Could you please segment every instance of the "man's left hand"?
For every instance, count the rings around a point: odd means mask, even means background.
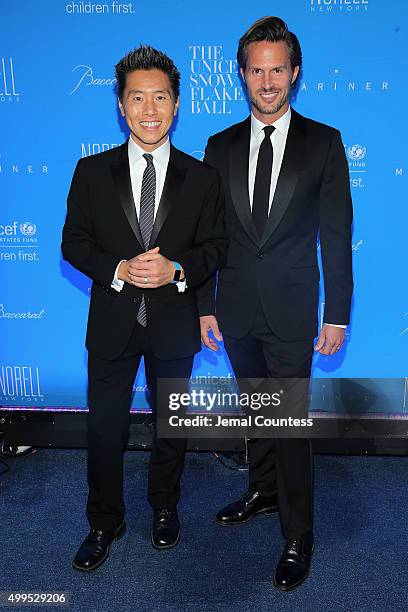
[[[171,283],[174,277],[175,267],[173,263],[165,257],[159,253],[160,247],[156,247],[144,253],[135,257],[129,265],[128,270],[132,285],[142,289],[153,289]]]
[[[314,348],[314,350],[324,355],[330,355],[334,354],[339,351],[344,341],[346,329],[324,324],[321,331],[317,342]]]

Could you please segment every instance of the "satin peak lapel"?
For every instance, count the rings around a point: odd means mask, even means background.
[[[117,163],[111,165],[111,172],[119,197],[123,209],[129,223],[143,251],[145,250],[137,218],[135,205],[133,197],[131,182],[127,149],[127,143],[121,146],[124,147]]]
[[[185,177],[186,169],[177,167],[175,161],[176,155],[176,151],[172,146],[171,150],[170,157],[167,169],[166,177],[159,205],[155,219],[149,245],[149,249],[153,247],[168,215],[172,207],[176,200]]]
[[[229,177],[232,200],[239,219],[244,229],[255,244],[259,244],[259,239],[252,217],[250,205],[248,186],[248,175],[251,123],[249,117],[238,130],[232,143],[229,159]]]
[[[306,138],[305,133],[305,122],[302,116],[301,116],[292,109],[292,114],[286,143],[284,155],[270,212],[260,244],[260,247],[264,245],[278,226],[282,219],[289,205],[295,190],[304,159]]]

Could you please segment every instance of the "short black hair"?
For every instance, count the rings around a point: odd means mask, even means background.
[[[237,55],[238,65],[245,71],[248,55],[248,45],[253,42],[267,41],[268,42],[278,42],[282,41],[287,43],[292,72],[297,65],[301,69],[302,61],[302,53],[299,41],[295,34],[289,31],[286,23],[278,17],[268,16],[256,21],[239,40]]]
[[[116,64],[115,68],[117,83],[117,94],[119,99],[122,100],[124,91],[126,86],[126,82],[127,74],[136,70],[146,70],[157,69],[167,74],[169,78],[171,87],[175,100],[179,97],[180,83],[180,73],[172,60],[165,54],[150,46],[142,45],[131,51]]]

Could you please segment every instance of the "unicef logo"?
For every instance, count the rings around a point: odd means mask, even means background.
[[[366,153],[366,149],[367,148],[362,145],[356,144],[348,147],[347,152],[349,158],[353,160],[361,160],[365,157]]]
[[[36,234],[37,228],[35,224],[30,222],[25,222],[20,224],[20,230],[22,234],[29,237],[33,236]]]

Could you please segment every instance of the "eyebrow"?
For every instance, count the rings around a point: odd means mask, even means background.
[[[282,69],[286,69],[286,65],[276,65],[278,66],[274,66],[268,70]],[[261,67],[256,65],[248,65],[249,68],[254,69],[259,69],[263,70],[265,69]]]
[[[130,91],[129,89],[128,95],[136,93],[144,93],[148,92],[155,93],[166,93],[169,95],[171,95],[169,90],[165,89],[153,90],[154,91],[149,90],[135,89],[131,89]]]

